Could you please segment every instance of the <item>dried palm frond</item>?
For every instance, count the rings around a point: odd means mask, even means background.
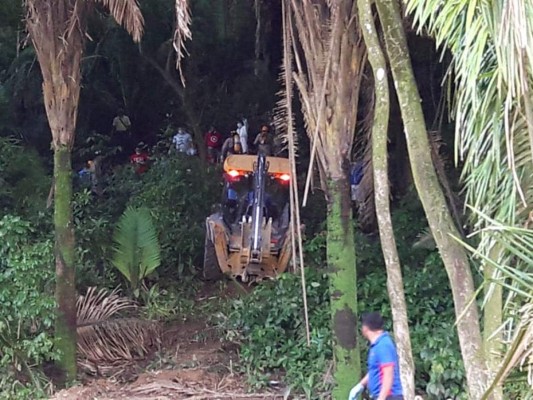
[[[291,233],[292,261],[294,268],[298,263],[301,276],[302,288],[307,344],[310,345],[310,330],[308,310],[303,250],[303,245],[301,229],[300,210],[298,184],[296,165],[297,145],[296,137],[294,127],[292,106],[293,96],[293,86],[292,72],[293,68],[291,47],[293,42],[292,31],[289,27],[292,26],[291,14],[284,2],[283,5],[283,58],[282,73],[284,93],[280,95],[284,95],[280,103],[280,107],[283,107],[280,117],[285,118],[284,135],[287,142],[291,172],[290,196],[291,220]]]
[[[363,110],[362,114],[364,117],[358,122],[360,134],[355,140],[355,159],[360,160],[363,164],[363,175],[358,190],[357,202],[358,210],[358,217],[360,224],[366,231],[375,229],[377,225],[375,204],[374,197],[374,178],[372,160],[372,131],[374,120],[375,96],[373,79],[372,74],[364,74],[360,94]]]
[[[112,316],[122,311],[136,308],[136,304],[131,300],[125,297],[120,297],[118,288],[109,293],[106,289],[101,289],[97,291],[96,287],[90,287],[87,291],[85,295],[79,295],[77,299],[77,326],[80,327],[108,320]]]
[[[175,26],[173,38],[173,46],[176,53],[176,68],[180,73],[182,83],[184,83],[184,78],[181,67],[181,62],[185,55],[186,54],[185,41],[192,38],[192,33],[190,28],[191,22],[191,16],[187,0],[176,0],[175,5],[175,13],[176,17],[175,22]]]
[[[327,178],[333,181],[340,181],[346,178],[347,165],[352,146],[357,115],[358,97],[363,66],[366,54],[359,30],[356,24],[357,14],[354,2],[348,1],[325,2],[294,0],[287,0],[286,4],[291,13],[295,28],[291,35],[295,68],[293,79],[300,95],[304,120],[311,143],[311,158],[303,203],[305,204],[312,174],[313,162],[316,156],[318,167],[322,178]],[[334,118],[339,112],[345,118]]]
[[[97,292],[95,288],[90,288],[84,296],[79,296],[77,302],[78,319],[77,317],[78,355],[81,359],[86,359],[92,362],[114,362],[120,360],[131,360],[144,357],[153,347],[159,345],[160,331],[159,325],[151,321],[145,321],[133,318],[123,318],[119,313],[136,308],[134,302],[129,299],[119,296],[117,289],[110,293],[103,289]]]
[[[292,151],[297,155],[297,150],[298,144],[294,126],[294,114],[292,110],[293,94],[292,86],[293,84],[293,67],[293,55],[291,49],[292,39],[292,31],[289,27],[290,21],[285,21],[286,27],[283,32],[284,35],[283,60],[278,80],[281,86],[281,88],[277,95],[279,99],[274,110],[274,116],[273,120],[276,132],[278,132],[285,150]],[[285,20],[290,18],[290,13],[286,13]],[[288,149],[291,142],[294,149]]]
[[[144,358],[151,350],[159,345],[160,330],[159,326],[156,322],[140,320],[133,318],[124,318],[122,319],[114,319],[108,320],[102,323],[84,326],[77,329],[78,337],[78,350],[79,356],[94,362],[113,362],[121,360],[131,360]]]
[[[280,396],[273,393],[259,393],[225,392],[215,389],[210,389],[196,386],[192,387],[179,383],[179,382],[167,380],[168,381],[159,381],[148,383],[144,385],[136,387],[131,391],[137,394],[145,396],[150,395],[163,395],[182,398],[186,398],[192,400],[223,399],[254,399],[263,398],[268,399],[279,398]]]
[[[137,0],[92,0],[103,5],[109,12],[119,25],[123,26],[128,32],[136,43],[140,42],[144,29],[144,19],[140,10]]]
[[[424,230],[417,235],[417,240],[413,243],[412,248],[415,249],[425,249],[432,250],[436,249],[436,243],[432,233],[431,232],[429,228],[425,228]]]

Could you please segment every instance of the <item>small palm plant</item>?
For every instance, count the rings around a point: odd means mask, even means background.
[[[156,230],[151,216],[149,210],[145,208],[133,208],[129,207],[123,214],[118,223],[113,239],[115,245],[112,263],[125,277],[130,282],[132,290],[136,293],[142,280],[156,269],[161,264],[160,247]]]

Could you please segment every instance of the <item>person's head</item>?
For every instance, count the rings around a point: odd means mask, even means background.
[[[184,133],[184,128],[182,127],[178,127],[178,133]]]
[[[117,113],[119,116],[123,116],[124,114],[124,109],[120,108],[119,108],[117,112]]]
[[[210,125],[209,132],[215,132],[215,130],[216,130],[214,126],[212,125],[211,127]]]
[[[269,127],[267,125],[263,125],[261,128],[261,134],[265,135],[268,134],[269,131]]]
[[[141,154],[142,150],[140,147],[136,147],[135,149],[135,153],[137,154]]]
[[[362,319],[362,326],[361,331],[363,335],[367,340],[371,341],[382,333],[383,329],[383,325],[384,325],[382,316],[377,312],[371,312],[363,314]]]
[[[240,128],[243,126],[242,122],[237,122],[237,127]]]

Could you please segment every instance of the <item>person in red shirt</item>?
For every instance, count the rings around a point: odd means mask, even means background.
[[[134,153],[130,157],[130,162],[133,166],[136,174],[140,175],[144,173],[148,170],[148,165],[149,157],[147,153],[143,151],[141,147],[136,147]]]
[[[219,158],[220,153],[220,149],[222,146],[222,135],[216,130],[214,126],[211,126],[209,130],[205,133],[204,137],[205,143],[207,150],[207,159],[210,164],[215,164]]]

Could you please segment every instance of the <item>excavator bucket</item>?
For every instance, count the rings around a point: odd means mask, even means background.
[[[245,282],[274,278],[286,270],[291,254],[289,194],[290,176],[289,162],[287,158],[244,155],[231,155],[225,160],[224,167],[225,184],[222,207],[220,211],[209,216],[206,221],[206,238],[203,274],[206,279],[216,279],[224,275],[238,278]]]

